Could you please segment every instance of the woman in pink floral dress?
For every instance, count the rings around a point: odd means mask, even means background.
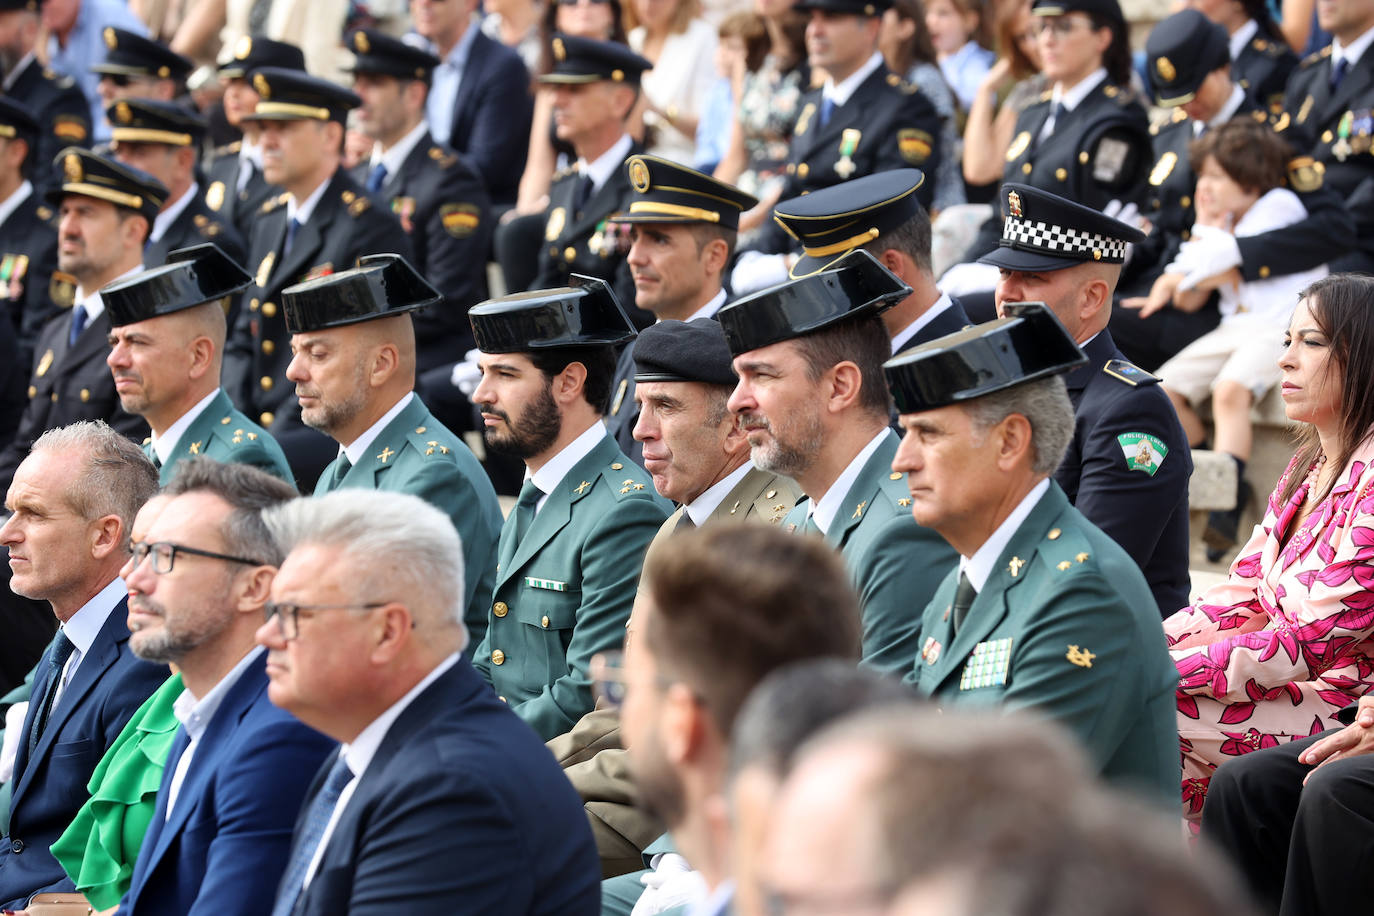
[[[1320,732],[1336,724],[1335,713],[1374,685],[1374,433],[1374,278],[1335,274],[1308,287],[1294,312],[1279,363],[1286,414],[1303,425],[1299,449],[1269,499],[1266,515],[1232,565],[1229,578],[1165,621],[1165,630],[1181,677],[1178,698],[1184,815],[1196,825],[1212,773],[1227,758]]]

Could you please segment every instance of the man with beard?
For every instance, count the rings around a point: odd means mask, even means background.
[[[281,551],[265,527],[260,512],[297,496],[292,486],[253,468],[220,463],[203,457],[182,464],[165,492],[171,498],[133,548],[133,558],[125,572],[129,595],[130,648],[140,659],[177,665],[185,688],[173,707],[180,723],[163,771],[156,806],[119,913],[187,913],[211,903],[216,913],[261,913],[262,899],[244,891],[245,886],[273,887],[285,868],[297,812],[317,769],[336,744],[269,702],[265,651],[254,643]]]
[[[438,303],[441,295],[398,255],[378,255],[361,259],[360,267],[285,289],[282,298],[293,355],[285,376],[295,384],[303,423],[331,437],[338,444],[337,455],[313,489],[316,496],[347,487],[411,493],[447,513],[461,536],[465,567],[464,619],[471,633],[485,633],[495,572],[497,543],[503,518],[492,484],[467,446],[434,418],[414,390],[416,367],[415,331],[410,312]]]
[[[179,462],[202,454],[220,461],[251,464],[289,483],[292,479],[284,454],[268,433],[234,408],[219,386],[221,361],[226,332],[224,304],[251,282],[246,272],[212,243],[172,252],[168,263],[106,287],[101,295],[110,317],[108,365],[123,409],[148,421],[152,434],[143,449],[158,470],[161,484],[169,484]]]
[[[41,5],[31,0],[0,0],[0,70],[3,74],[0,87],[4,95],[24,105],[40,126],[35,148],[31,152],[32,168],[31,178],[40,189],[48,183],[52,161],[60,149],[70,145],[88,146],[91,141],[91,111],[81,88],[72,78],[49,69],[36,58],[35,50],[40,32]]]
[[[727,912],[733,891],[731,849],[715,806],[725,789],[730,735],[736,716],[752,689],[772,671],[794,662],[830,656],[857,660],[860,637],[858,600],[837,557],[816,540],[795,538],[760,526],[719,526],[677,538],[673,550],[654,550],[646,562],[640,596],[620,667],[608,658],[597,673],[610,687],[608,697],[622,696],[622,727],[632,774],[643,801],[667,822],[673,844],[703,879],[711,897],[691,912],[705,916]]]
[[[474,664],[518,714],[546,740],[568,731],[593,706],[588,668],[592,654],[617,647],[630,612],[645,548],[669,513],[669,504],[655,492],[650,478],[618,449],[601,422],[615,366],[615,346],[634,338],[634,329],[605,282],[574,276],[580,287],[519,294],[485,302],[469,312],[479,351],[482,379],[471,399],[481,409],[487,447],[519,456],[528,471],[518,502],[501,531],[497,577],[489,627],[473,656]]]
[[[863,613],[863,662],[873,668],[896,674],[908,671],[919,651],[920,608],[929,600],[954,561],[954,552],[937,534],[914,523],[905,475],[890,470],[900,440],[888,426],[890,402],[880,369],[892,350],[881,314],[912,291],[866,251],[854,251],[830,268],[729,304],[719,312],[740,381],[729,403],[747,434],[755,466],[794,478],[807,496],[784,521],[787,529],[821,536],[843,555],[860,596]]]
[[[108,352],[109,318],[99,291],[108,284],[141,271],[143,249],[156,214],[166,197],[166,189],[155,179],[141,171],[80,148],[68,148],[58,157],[65,183],[47,192],[48,201],[59,208],[58,269],[48,286],[55,301],[71,310],[45,326],[35,345],[36,360],[28,390],[29,401],[14,439],[0,453],[0,486],[8,486],[16,468],[36,439],[46,430],[84,419],[101,419],[132,438],[146,435],[147,426],[141,418],[121,410],[113,381],[104,360]]]

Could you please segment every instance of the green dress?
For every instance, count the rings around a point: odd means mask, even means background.
[[[96,767],[88,785],[91,796],[56,843],[51,846],[51,852],[73,880],[77,888],[98,911],[116,906],[129,888],[136,858],[156,807],[156,800],[167,758],[180,724],[173,712],[174,703],[184,690],[180,674],[173,675],[139,708]]]

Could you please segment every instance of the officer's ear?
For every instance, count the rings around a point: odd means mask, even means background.
[[[992,444],[996,449],[997,467],[1005,473],[1023,467],[1029,468],[1034,462],[1033,443],[1033,431],[1029,420],[1023,414],[1013,413],[1003,419],[992,431]]]

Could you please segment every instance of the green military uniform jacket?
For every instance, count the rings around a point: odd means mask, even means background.
[[[164,486],[170,482],[179,461],[203,455],[224,463],[239,463],[253,466],[289,483],[295,482],[282,449],[266,431],[234,407],[221,389],[180,436],[173,450],[173,457],[164,464],[159,462],[150,440],[145,440],[144,451],[159,469],[159,483]]]
[[[1175,696],[1179,675],[1168,653],[1155,602],[1139,568],[1121,548],[1073,507],[1054,481],[1011,538],[956,636],[949,611],[957,585],[957,570],[950,573],[924,614],[924,644],[906,681],[943,702],[1038,710],[1076,733],[1105,778],[1177,808],[1179,767]]]
[[[502,512],[491,482],[468,446],[435,419],[417,394],[382,430],[369,448],[369,459],[352,466],[337,480],[342,454],[326,467],[313,493],[318,496],[346,487],[405,493],[417,496],[449,515],[461,539],[464,557],[464,620],[469,630],[470,645],[476,645],[485,631],[496,566],[496,549],[502,523]]]
[[[606,878],[643,868],[641,857],[648,844],[667,829],[661,819],[644,810],[629,772],[619,730],[619,714],[616,708],[597,708],[583,716],[571,730],[546,742],[584,801]],[[801,496],[800,487],[789,478],[752,467],[709,515],[707,524],[754,523],[778,524]],[[662,524],[648,551],[659,549],[674,533],[685,509],[680,507]]]
[[[512,708],[546,740],[569,731],[593,706],[588,666],[593,654],[621,647],[647,545],[669,513],[670,504],[658,496],[647,473],[632,463],[607,435],[582,459],[574,465],[548,497],[520,541],[515,540],[514,514],[501,533],[494,598],[487,633],[473,655],[474,664]]]
[[[920,649],[921,611],[957,560],[954,551],[940,535],[917,524],[910,511],[911,500],[905,474],[891,471],[900,438],[889,429],[886,436],[861,469],[826,534],[826,541],[841,552],[862,604],[862,662],[872,669],[901,676],[907,672]],[[810,507],[809,498],[800,502],[784,521],[791,530],[805,531]]]

